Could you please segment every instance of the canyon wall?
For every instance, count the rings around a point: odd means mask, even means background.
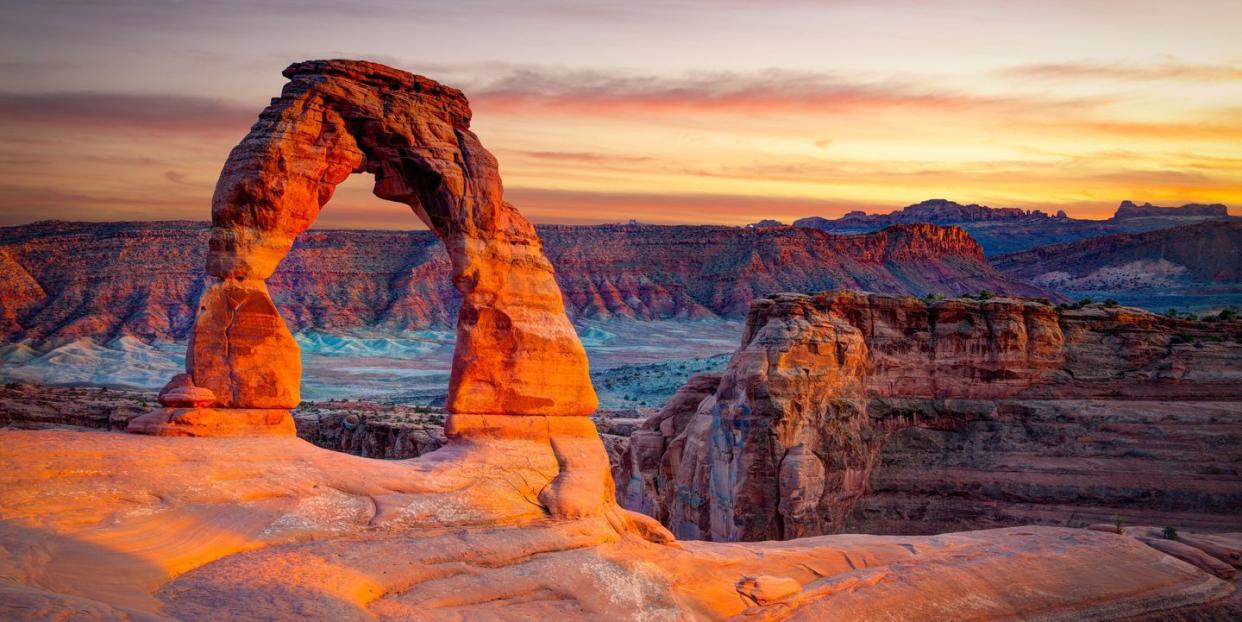
[[[840,293],[815,295],[783,294],[753,302],[741,344],[721,377],[697,376],[632,438],[618,483],[618,498],[625,506],[650,513],[680,537],[731,540],[781,539],[858,529],[870,532],[929,532],[947,525],[975,527],[1030,522],[1096,522],[1118,511],[1152,521],[1182,514],[1188,523],[1207,528],[1242,528],[1242,520],[1227,509],[1242,502],[1236,463],[1242,460],[1242,344],[1242,323],[1211,324],[1174,320],[1127,308],[1060,309],[1037,301],[1005,298],[988,300],[954,299],[928,304],[912,298]]]
[[[920,225],[902,226],[867,235],[839,235],[790,227],[753,229],[713,226],[598,225],[536,227],[572,318],[629,317],[643,319],[743,317],[751,299],[778,291],[847,288],[900,294],[955,293],[988,289],[1024,295],[1051,295],[997,272],[982,261],[980,247],[959,229]],[[208,278],[203,273],[210,227],[202,223],[174,222],[96,223],[46,222],[0,229],[0,295],[0,336],[6,340],[60,341],[86,337],[104,341],[126,334],[146,340],[185,339]],[[293,331],[368,328],[385,331],[451,326],[461,298],[450,282],[449,257],[430,231],[307,231],[296,238],[292,250],[266,283],[281,315]]]

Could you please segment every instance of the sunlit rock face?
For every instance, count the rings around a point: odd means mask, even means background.
[[[298,349],[271,301],[264,282],[290,250],[295,237],[309,227],[341,181],[353,173],[368,172],[376,176],[375,195],[407,205],[437,234],[449,253],[452,284],[462,295],[447,409],[453,413],[561,416],[593,413],[598,402],[589,381],[586,356],[565,315],[561,295],[533,227],[504,199],[496,161],[469,129],[471,111],[462,93],[427,79],[372,63],[348,61],[311,61],[293,65],[284,72],[290,81],[227,159],[214,195],[207,272],[217,279],[204,294],[192,334],[187,369],[195,383],[213,391],[224,408],[291,408],[300,401]]]
[[[633,437],[618,480],[618,501],[659,519],[679,537],[722,541],[784,539],[863,528],[917,534],[967,526],[1053,522],[1068,498],[1081,515],[1107,521],[1109,504],[1125,503],[1130,516],[1153,520],[1173,516],[1207,528],[1242,527],[1219,500],[1242,500],[1242,486],[1187,475],[1155,486],[1146,482],[1170,464],[1190,461],[1194,445],[1160,454],[1183,436],[1213,433],[1208,418],[1242,404],[1242,345],[1232,338],[1242,325],[1178,321],[1127,308],[1059,309],[1037,301],[1015,299],[923,301],[893,296],[838,293],[817,295],[783,294],[753,302],[741,344],[721,377],[697,376]],[[1242,446],[1224,436],[1209,443],[1213,456],[1226,466],[1242,454]],[[852,515],[881,470],[890,496],[865,506],[869,516]],[[1092,445],[1094,437],[1133,451],[1112,463]],[[901,526],[902,516],[917,516],[938,511],[928,530]],[[1201,404],[1160,415],[1156,400],[1191,400]],[[899,452],[881,453],[894,436],[918,428],[925,436],[902,441]],[[1078,480],[1040,469],[1052,460],[1062,472],[1083,472]],[[1118,472],[1103,478],[1091,464],[1114,464]],[[947,455],[949,467],[929,476],[925,470]],[[1152,425],[1163,431],[1155,438],[1145,432]],[[999,470],[987,460],[1016,465]],[[934,434],[950,431],[957,435],[940,439]]]

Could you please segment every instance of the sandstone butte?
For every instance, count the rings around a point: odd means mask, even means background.
[[[677,542],[658,523],[617,507],[601,441],[586,416],[595,406],[581,347],[568,327],[549,265],[530,226],[502,199],[495,161],[468,130],[469,107],[459,91],[378,64],[313,60],[287,69],[290,82],[228,159],[215,196],[208,272],[216,279],[199,310],[186,375],[170,383],[163,408],[132,428],[150,435],[59,431],[0,431],[2,497],[0,611],[8,619],[326,619],[515,620],[519,619],[994,620],[1210,619],[1238,611],[1234,585],[1131,537],[1091,530],[1031,527],[917,537],[834,536],[752,544]],[[452,260],[453,283],[463,294],[445,447],[413,461],[380,461],[331,452],[287,435],[282,416],[297,398],[296,352],[262,282],[346,174],[375,172],[377,195],[410,205],[443,240]]]
[[[951,299],[931,303],[908,297],[838,292],[815,295],[783,294],[753,302],[740,345],[723,373],[696,376],[632,436],[618,474],[618,498],[624,506],[656,517],[679,537],[724,541],[782,539],[850,531],[937,532],[961,524],[1065,523],[1074,514],[1080,524],[1108,520],[1113,515],[1223,531],[1242,531],[1242,482],[1226,470],[1242,459],[1242,445],[1233,435],[1242,406],[1242,344],[1235,340],[1242,322],[1206,323],[1172,319],[1125,307],[1068,309],[1024,299]]]

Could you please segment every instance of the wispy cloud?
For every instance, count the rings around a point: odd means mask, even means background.
[[[1147,81],[1177,80],[1214,82],[1242,80],[1242,66],[1168,63],[1145,65],[1121,63],[1084,62],[1032,64],[1003,69],[1001,73],[1015,77],[1055,80],[1092,80]]]
[[[772,112],[828,114],[854,108],[895,108],[961,110],[999,109],[1083,109],[1108,103],[1104,98],[1052,98],[1006,97],[963,92],[910,81],[885,80],[869,81],[833,74],[774,69],[752,72],[696,72],[677,77],[646,75],[588,69],[566,70],[510,66],[503,74],[462,86],[474,103],[493,112],[530,108],[551,109],[597,114],[676,111],[750,114]]]
[[[577,163],[598,165],[603,164],[625,164],[644,163],[654,161],[654,157],[615,154],[594,152],[570,151],[539,151],[517,150],[497,150],[503,155],[513,155],[537,160],[576,164]]]
[[[35,123],[106,128],[140,128],[166,131],[244,134],[257,116],[257,109],[214,99],[165,94],[113,93],[83,91],[84,92],[0,93],[0,118],[5,123],[28,124]]]

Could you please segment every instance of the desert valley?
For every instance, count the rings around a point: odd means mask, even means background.
[[[499,149],[479,127],[488,110],[543,124],[513,83],[461,89],[399,62],[336,59],[288,63],[276,92],[237,126],[209,199],[188,212],[167,212],[161,197],[127,219],[45,210],[0,225],[0,619],[19,620],[808,620],[1241,620],[1242,608],[1242,217],[1205,182],[1181,201],[1112,195],[1107,213],[930,198],[901,207],[791,212],[755,207],[746,220],[663,219],[664,206],[622,218],[555,219],[515,198],[548,162],[567,161],[566,184],[579,180],[579,166],[619,178],[649,164],[643,155],[606,160],[580,152],[516,151],[507,125]],[[590,83],[589,114],[610,108],[601,92],[613,88],[626,110],[682,110],[689,86],[652,93],[625,81]],[[745,119],[779,134],[786,119],[731,91],[712,91],[695,105],[706,118],[736,104]],[[403,225],[376,229],[323,219],[351,206],[358,182]],[[0,95],[0,109],[36,128],[41,114],[105,115],[103,133],[128,112],[25,105],[21,95]],[[844,96],[830,99],[844,109],[864,99],[881,119],[912,104],[876,103],[875,86]],[[549,85],[554,118],[582,104]],[[609,204],[586,199],[567,213],[589,215]],[[991,163],[975,178],[978,197],[993,183]],[[507,184],[509,155],[517,162],[517,191]],[[212,109],[197,101],[188,115],[199,120]],[[113,143],[85,138],[82,153]],[[917,188],[922,172],[895,174]],[[794,101],[826,96],[796,90]]]

